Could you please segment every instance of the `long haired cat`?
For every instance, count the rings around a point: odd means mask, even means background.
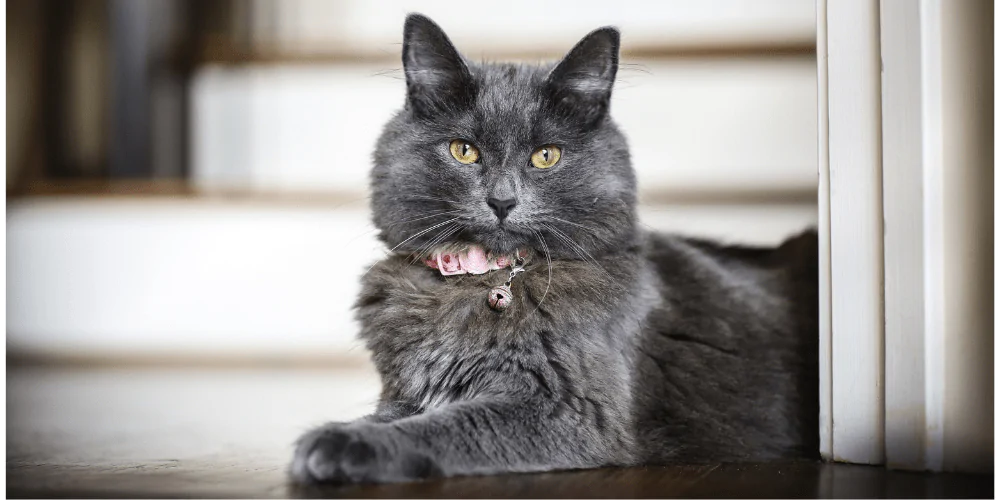
[[[376,146],[371,181],[374,222],[393,254],[367,271],[356,307],[363,339],[382,378],[383,389],[375,412],[355,422],[330,423],[305,434],[298,442],[289,473],[300,483],[387,482],[445,476],[672,463],[755,461],[816,457],[818,448],[817,246],[815,232],[806,232],[775,248],[747,248],[643,231],[636,221],[636,183],[625,138],[608,113],[618,65],[619,31],[609,27],[588,33],[559,63],[543,66],[472,62],[462,57],[439,27],[426,17],[411,14],[405,21],[402,55],[407,87],[406,106],[388,122]]]

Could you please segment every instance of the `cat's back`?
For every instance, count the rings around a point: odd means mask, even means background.
[[[771,248],[726,245],[699,239],[663,234],[649,235],[645,255],[658,275],[661,306],[650,314],[639,343],[634,375],[638,431],[648,437],[647,458],[656,461],[749,461],[813,456],[818,445],[818,248],[816,232],[807,231]]]
[[[785,331],[802,332],[803,328],[816,329],[818,320],[818,240],[815,230],[808,230],[785,240],[782,244],[773,247],[759,246],[729,245],[709,240],[662,233],[649,235],[645,255],[660,279],[660,291],[667,308],[678,314],[701,312],[717,318],[739,318],[770,332]]]
[[[665,233],[653,233],[648,235],[646,249],[647,258],[662,276],[668,276],[671,285],[676,286],[690,285],[707,287],[720,290],[744,287],[756,287],[765,292],[782,293],[788,285],[815,288],[818,282],[818,238],[815,230],[808,230],[789,238],[779,245],[771,247],[763,246],[729,245],[710,240]]]

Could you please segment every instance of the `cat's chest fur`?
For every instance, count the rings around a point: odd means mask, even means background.
[[[609,325],[632,315],[623,313],[624,298],[631,295],[634,284],[611,278],[611,273],[628,276],[613,263],[561,262],[532,262],[512,283],[513,302],[504,312],[491,309],[487,302],[489,290],[507,279],[507,269],[479,275],[442,276],[436,271],[394,256],[377,264],[364,278],[362,292],[356,305],[362,328],[360,336],[364,340],[382,377],[386,392],[424,409],[484,395],[554,389],[547,380],[554,377],[559,364],[581,366],[594,362],[619,340],[607,338],[610,333],[620,336],[620,328]]]

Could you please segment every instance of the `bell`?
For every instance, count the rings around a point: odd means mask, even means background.
[[[512,294],[509,286],[501,285],[492,288],[489,292],[488,301],[491,308],[498,311],[502,311],[508,308],[512,302]]]

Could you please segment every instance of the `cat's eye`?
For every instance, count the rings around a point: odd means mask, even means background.
[[[475,146],[468,142],[463,140],[453,140],[450,144],[449,149],[453,157],[462,164],[469,164],[476,163],[480,157],[480,152]]]
[[[552,167],[561,159],[561,149],[557,146],[551,145],[547,145],[536,150],[531,156],[531,162],[536,168],[545,169]]]

